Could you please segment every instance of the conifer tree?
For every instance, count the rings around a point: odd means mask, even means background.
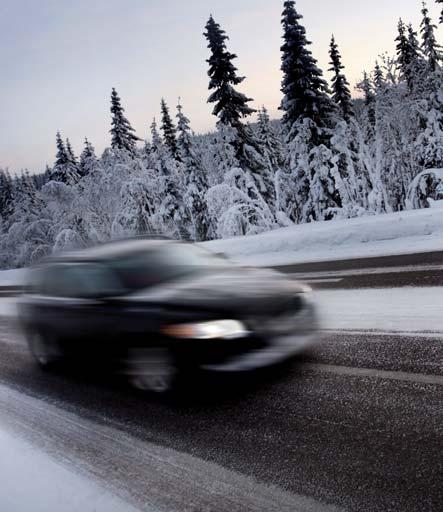
[[[77,158],[75,155],[70,142],[69,138],[67,138],[66,141],[66,153],[68,157],[69,163],[71,166],[73,170],[74,168],[80,178],[81,172]]]
[[[169,150],[171,154],[174,158],[178,158],[178,153],[176,133],[176,128],[173,123],[172,119],[169,112],[169,109],[164,99],[161,99],[161,106],[162,120],[161,127],[163,134],[164,142],[166,146]]]
[[[80,156],[79,167],[79,172],[82,177],[89,175],[96,167],[97,162],[97,158],[95,154],[95,150],[92,144],[85,137],[84,148]]]
[[[2,223],[6,223],[13,211],[14,195],[13,190],[13,186],[11,177],[7,171],[0,169],[0,228]]]
[[[294,0],[285,0],[282,18],[284,44],[281,48],[282,54],[282,64],[283,78],[281,90],[284,96],[280,108],[284,111],[283,122],[288,133],[295,124],[307,118],[311,120],[317,128],[317,135],[315,143],[321,141],[320,133],[322,128],[329,126],[334,107],[328,95],[329,91],[326,81],[322,78],[322,73],[309,49],[310,41],[307,40],[305,29],[300,23],[302,16],[296,12]]]
[[[421,29],[422,45],[423,54],[427,58],[429,67],[433,73],[437,68],[441,59],[440,44],[439,46],[436,40],[435,33],[436,26],[432,23],[426,3],[423,1]]]
[[[124,114],[124,109],[121,105],[121,101],[114,87],[111,94],[111,102],[112,126],[110,132],[112,137],[111,142],[112,149],[125,150],[134,157],[136,151],[136,142],[140,139],[135,135],[134,130],[127,119]]]
[[[398,34],[396,40],[397,60],[402,76],[406,81],[411,92],[414,87],[414,80],[418,68],[419,52],[419,46],[416,33],[410,23],[407,28],[401,18],[398,24]]]
[[[55,163],[51,173],[51,180],[61,182],[69,185],[73,185],[78,182],[79,176],[75,162],[73,162],[73,156],[72,149],[66,147],[61,137],[60,132],[57,132],[56,137],[56,142],[57,150]]]
[[[341,71],[345,68],[342,64],[341,57],[337,44],[336,44],[334,36],[332,36],[330,47],[330,51],[331,67],[329,71],[333,72],[332,85],[332,97],[334,101],[339,107],[344,120],[348,122],[353,115],[352,101],[349,84],[345,76]]]
[[[375,89],[378,93],[381,90],[385,83],[384,75],[382,70],[377,60],[375,66],[374,70],[373,81]]]
[[[266,157],[269,163],[269,169],[275,172],[282,166],[284,162],[283,148],[279,137],[271,123],[268,111],[264,105],[258,112],[257,129],[257,135]]]
[[[224,125],[236,128],[241,125],[241,119],[247,117],[255,111],[247,105],[252,99],[237,91],[234,87],[243,82],[245,78],[237,75],[237,70],[232,61],[238,57],[234,54],[230,53],[227,49],[226,43],[228,37],[211,15],[206,25],[206,30],[204,34],[208,42],[208,47],[211,51],[211,55],[207,61],[209,65],[208,76],[210,77],[209,90],[214,90],[208,99],[208,103],[214,103],[213,114],[218,117],[220,122]]]
[[[191,224],[190,234],[193,241],[204,241],[207,236],[209,224],[208,225],[206,194],[208,187],[206,177],[202,167],[202,163],[197,156],[193,143],[191,132],[189,119],[184,115],[181,103],[177,104],[177,124],[178,138],[177,142],[180,159],[185,168],[184,177],[184,206],[186,210],[185,217],[189,216]]]

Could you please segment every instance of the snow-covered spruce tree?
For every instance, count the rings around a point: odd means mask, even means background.
[[[184,194],[183,198],[184,212],[184,218],[190,222],[189,230],[190,238],[194,241],[203,241],[207,239],[209,224],[207,210],[206,194],[208,187],[206,176],[201,162],[195,150],[190,126],[190,122],[183,112],[181,102],[177,106],[177,127],[178,137],[177,141],[178,153],[183,171],[183,184]]]
[[[274,202],[273,178],[268,168],[260,143],[251,127],[242,123],[242,119],[256,111],[247,104],[253,100],[236,90],[235,86],[243,82],[244,78],[237,75],[237,69],[232,62],[237,56],[227,51],[226,42],[228,38],[217,22],[210,16],[204,35],[206,37],[211,54],[207,61],[209,65],[208,76],[210,77],[209,88],[212,92],[208,99],[208,103],[214,103],[213,114],[219,118],[218,127],[222,133],[220,150],[226,141],[232,144],[238,165],[247,173],[251,173],[250,179],[242,182],[247,184],[250,180],[255,180],[255,187],[242,191],[246,194],[252,193],[253,188],[258,190],[269,204]],[[258,219],[250,218],[249,223],[258,222]],[[229,159],[229,147],[228,152],[228,158],[221,154],[223,161]]]
[[[112,126],[110,131],[111,135],[111,147],[115,150],[120,150],[127,151],[130,155],[134,156],[136,152],[136,142],[140,139],[135,135],[135,131],[124,114],[124,109],[121,105],[121,101],[114,87],[111,94],[111,108],[112,120],[111,122]]]
[[[283,98],[280,109],[284,111],[283,121],[287,134],[289,172],[291,173],[293,184],[291,188],[292,197],[287,197],[287,201],[291,205],[292,211],[285,207],[285,211],[293,221],[302,222],[322,219],[315,204],[321,204],[324,211],[341,205],[333,189],[333,179],[331,174],[325,173],[324,157],[330,145],[331,130],[333,126],[336,107],[330,98],[327,84],[309,48],[310,43],[307,39],[305,29],[299,21],[303,18],[296,10],[294,0],[285,0],[282,17],[283,35],[284,43],[281,48],[283,77],[282,86]],[[319,145],[324,145],[326,150],[318,149]],[[315,183],[315,188],[310,186]]]
[[[333,72],[332,85],[332,97],[335,103],[339,106],[342,117],[345,121],[349,121],[353,114],[352,102],[349,83],[343,73],[344,67],[342,63],[341,56],[337,45],[334,36],[332,36],[330,47],[330,60],[331,67],[329,71]]]
[[[178,238],[186,238],[184,225],[182,195],[182,183],[179,168],[179,163],[171,154],[169,150],[163,142],[157,128],[156,122],[154,118],[151,128],[151,149],[149,157],[147,158],[149,170],[154,171],[152,184],[153,188],[153,197],[154,213],[151,224],[156,232]]]
[[[420,112],[423,119],[424,129],[420,130],[414,145],[416,153],[418,157],[419,171],[426,169],[439,169],[443,168],[443,72],[438,70],[430,76],[427,81],[427,85],[429,96],[426,102],[427,106],[425,113]]]
[[[5,228],[9,219],[13,212],[14,206],[14,198],[13,185],[11,177],[7,170],[0,169],[0,229]]]
[[[427,60],[431,72],[434,72],[438,67],[441,60],[441,46],[436,42],[435,31],[437,27],[433,24],[429,15],[429,11],[425,2],[423,2],[422,13],[421,31],[422,43],[422,50],[424,55]]]
[[[79,165],[79,172],[81,177],[84,177],[94,172],[97,168],[98,162],[93,145],[85,137],[84,148],[80,156]]]
[[[366,70],[363,74],[363,78],[361,82],[357,84],[357,89],[363,93],[364,105],[364,117],[363,119],[364,131],[368,141],[372,138],[375,124],[375,96],[372,83],[370,78]]]
[[[295,123],[306,118],[310,119],[316,127],[313,134],[313,145],[323,142],[328,138],[324,128],[330,127],[331,115],[334,111],[334,107],[328,95],[329,91],[326,81],[322,78],[322,73],[308,47],[311,43],[307,40],[305,29],[299,22],[303,17],[296,12],[294,0],[285,0],[284,9],[282,16],[283,34],[284,43],[281,48],[282,54],[282,64],[281,68],[283,73],[282,89],[283,97],[280,108],[284,113],[282,121],[286,128],[287,132],[291,131]]]
[[[75,168],[78,174],[80,174],[79,171],[78,162],[71,145],[69,138],[67,138],[66,141],[66,153],[68,157],[68,159],[73,168]]]
[[[252,100],[245,95],[237,91],[234,86],[241,84],[245,78],[237,75],[237,70],[232,61],[238,57],[234,54],[230,53],[227,49],[226,43],[228,37],[211,15],[206,25],[206,30],[204,36],[206,37],[211,54],[207,62],[209,65],[208,75],[210,79],[209,86],[209,90],[213,91],[208,99],[208,103],[214,103],[213,113],[223,125],[234,127],[239,127],[241,119],[251,115],[255,110],[247,105]]]
[[[402,74],[402,78],[406,81],[410,91],[413,91],[418,77],[416,76],[419,62],[419,44],[417,39],[417,35],[414,31],[412,25],[406,26],[401,18],[398,23],[398,34],[396,40],[397,62]]]
[[[266,160],[269,170],[274,173],[284,165],[284,150],[280,134],[277,131],[276,127],[271,122],[268,111],[264,105],[258,112],[257,126],[256,129],[258,139],[262,148],[262,152]]]
[[[373,76],[373,80],[375,92],[377,93],[383,89],[386,83],[383,71],[378,61],[376,61]]]
[[[177,158],[178,156],[176,129],[173,122],[169,112],[169,109],[164,99],[161,99],[161,112],[162,116],[161,121],[161,128],[163,133],[163,137],[164,143],[173,158]]]
[[[77,166],[72,157],[72,150],[68,151],[63,141],[59,132],[57,132],[56,139],[57,152],[56,155],[56,160],[50,176],[51,180],[60,182],[69,185],[73,185],[77,183],[80,177],[77,171]]]

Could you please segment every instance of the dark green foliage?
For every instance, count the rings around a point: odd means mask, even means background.
[[[161,128],[163,133],[163,137],[165,145],[169,150],[171,154],[174,158],[178,158],[178,153],[176,133],[176,128],[173,123],[169,111],[169,109],[164,99],[161,99],[161,109],[162,119]]]
[[[56,160],[50,176],[51,180],[64,183],[68,185],[72,185],[78,182],[79,176],[74,156],[68,140],[67,141],[70,146],[66,147],[59,132],[57,132],[56,137],[56,148],[57,146]]]
[[[291,0],[285,0],[282,18],[284,43],[281,48],[282,54],[282,64],[283,78],[281,90],[284,96],[280,107],[284,112],[283,121],[288,133],[295,124],[305,118],[310,119],[318,129],[317,142],[321,141],[322,128],[330,126],[332,113],[334,112],[334,106],[328,94],[329,90],[326,82],[322,77],[322,73],[308,48],[311,43],[306,38],[305,28],[298,22],[303,17],[295,10],[295,2]]]
[[[85,137],[84,148],[80,156],[79,167],[79,173],[81,177],[87,176],[89,174],[96,168],[97,160],[94,148],[87,138]]]
[[[431,18],[430,18],[428,9],[425,3],[423,1],[421,29],[422,45],[423,54],[427,59],[430,70],[434,72],[437,68],[441,59],[441,48],[436,41],[435,32],[436,26],[432,22]]]
[[[0,170],[0,222],[6,222],[12,214],[14,207],[13,205],[14,201],[14,194],[13,185],[11,177],[7,171]]]
[[[113,149],[124,150],[134,156],[136,152],[136,142],[140,139],[135,135],[134,130],[127,119],[124,114],[124,109],[121,105],[120,99],[114,87],[111,94],[111,101],[112,127],[110,131],[112,137],[111,142],[111,146]]]
[[[237,69],[232,62],[237,56],[231,53],[227,50],[226,43],[228,37],[211,15],[206,25],[206,30],[204,35],[208,41],[208,47],[211,52],[211,56],[207,61],[209,65],[208,76],[210,77],[209,90],[215,91],[208,97],[208,102],[214,104],[213,114],[218,117],[221,123],[227,126],[238,127],[241,123],[241,119],[247,117],[255,111],[247,105],[252,100],[243,94],[235,90],[234,86],[238,85],[244,81],[244,77],[237,76]]]
[[[329,71],[333,72],[332,85],[332,97],[334,101],[338,106],[343,117],[348,122],[353,115],[352,101],[349,83],[343,73],[344,66],[342,65],[341,56],[333,35],[332,37],[330,47],[330,60],[331,67]]]

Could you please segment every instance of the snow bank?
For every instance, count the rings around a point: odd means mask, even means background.
[[[218,252],[223,252],[241,263],[266,266],[319,261],[326,261],[438,251],[443,250],[443,217],[440,207],[431,209],[419,210],[327,222],[320,222],[299,225],[249,237],[244,237],[208,242],[204,244],[208,249]]]
[[[0,477],[1,481],[0,494],[0,510],[19,512],[45,512],[49,511],[70,512],[86,511],[105,512],[136,512],[134,508],[100,487],[97,483],[80,475],[57,463],[51,458],[23,440],[0,427]]]

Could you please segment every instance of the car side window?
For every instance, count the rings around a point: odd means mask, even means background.
[[[46,295],[71,298],[90,298],[117,295],[121,292],[121,286],[117,278],[110,269],[103,265],[94,263],[74,263],[72,264],[59,264],[47,269],[44,289],[43,293]]]

